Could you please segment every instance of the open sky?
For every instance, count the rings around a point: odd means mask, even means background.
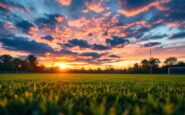
[[[153,56],[160,59],[164,59],[170,56],[174,56],[184,60],[185,56],[185,0],[0,0],[0,55],[5,54],[10,54],[19,57],[24,57],[29,54],[33,54],[39,57],[40,62],[49,67],[55,59],[57,65],[58,64],[63,63],[72,67],[93,67],[111,65],[115,67],[124,67],[141,60],[145,58],[149,58],[149,48],[152,47],[152,52]]]

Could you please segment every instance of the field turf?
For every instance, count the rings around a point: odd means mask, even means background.
[[[0,74],[0,115],[44,115],[48,114],[55,115],[71,115],[75,114],[82,115],[82,114],[89,115],[132,115],[139,114],[147,115],[151,114],[160,115],[172,115],[170,114],[179,115],[185,115],[185,75],[148,75],[116,74]]]

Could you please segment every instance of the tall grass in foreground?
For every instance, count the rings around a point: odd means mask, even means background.
[[[105,115],[103,114],[112,115],[143,114],[150,115],[148,114],[166,115],[170,114],[181,115],[185,114],[185,81],[175,80],[168,80],[164,81],[143,80],[124,80],[124,79],[115,80],[117,79],[112,80],[85,80],[59,81],[50,81],[40,80],[36,81],[32,80],[22,80],[18,81],[12,80],[0,80],[0,115],[22,115],[20,114],[29,115],[38,115],[47,114],[58,115],[67,114],[71,115],[75,114],[82,115],[80,114],[91,115]]]

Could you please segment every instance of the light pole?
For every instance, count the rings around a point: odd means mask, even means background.
[[[152,46],[150,46],[150,60],[149,58],[150,64],[150,74],[154,73],[152,71],[152,65],[151,61],[152,57]]]
[[[150,74],[153,74],[153,69],[152,61],[154,61],[153,64],[154,62],[155,64],[155,60],[152,60],[152,47],[158,45],[162,44],[159,42],[150,42],[146,44],[144,44],[144,47],[149,47],[149,51],[150,57],[149,62],[150,60]]]

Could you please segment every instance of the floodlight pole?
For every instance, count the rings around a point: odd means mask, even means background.
[[[152,71],[151,57],[152,59],[152,46],[150,46],[150,60],[149,58],[150,64],[150,74],[154,73]]]

